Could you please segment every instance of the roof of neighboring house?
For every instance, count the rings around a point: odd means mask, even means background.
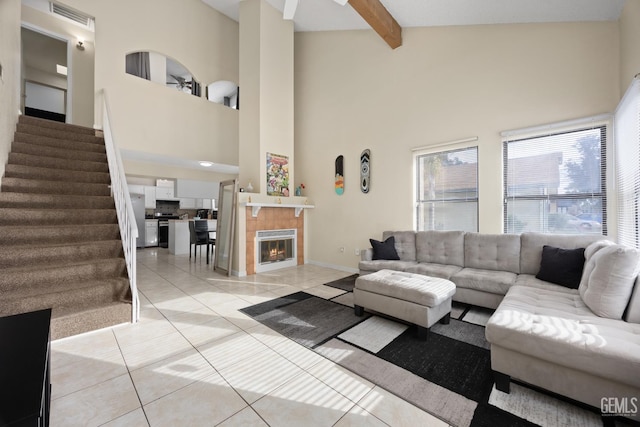
[[[555,152],[546,154],[510,159],[508,163],[508,179],[510,184],[514,184],[518,187],[558,188],[560,184],[560,167],[562,163],[562,152]],[[440,169],[439,176],[436,183],[436,192],[460,191],[477,188],[477,163],[463,163],[452,165],[443,165]]]

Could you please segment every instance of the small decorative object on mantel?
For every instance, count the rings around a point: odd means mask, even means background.
[[[302,189],[305,189],[305,187],[304,183],[301,183],[297,188],[296,186],[295,192],[295,196],[302,196]]]
[[[365,194],[369,192],[370,188],[370,154],[371,154],[369,149],[365,149],[361,154],[360,159],[360,171],[361,179],[360,177],[361,191]]]
[[[246,188],[247,193],[248,192],[253,192],[253,188],[254,189],[250,180]]]
[[[277,198],[276,202],[277,204],[281,204],[282,203],[280,198]]]

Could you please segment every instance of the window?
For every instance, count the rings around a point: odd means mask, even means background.
[[[615,129],[614,127],[616,177],[617,185],[617,236],[619,243],[640,249],[639,213],[640,187],[640,80],[636,77],[617,108],[615,115]]]
[[[521,233],[527,231],[561,234],[606,234],[606,125],[579,128],[580,129],[518,139],[507,139],[503,144],[504,166],[504,233]]]
[[[457,150],[416,155],[416,187],[417,191],[416,218],[418,231],[431,230],[453,230],[478,231],[478,151],[476,146]]]

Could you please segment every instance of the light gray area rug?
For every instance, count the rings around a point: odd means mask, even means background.
[[[365,321],[344,332],[337,337],[343,340],[350,342],[375,354],[387,345],[406,330],[408,326],[394,321],[376,316],[373,316]]]
[[[412,373],[349,344],[336,339],[333,339],[315,348],[315,351],[333,361],[418,407],[442,419],[448,423],[462,427],[470,426],[477,404],[473,401],[438,385],[424,379]]]
[[[543,426],[568,426],[595,427],[602,426],[602,419],[596,414],[546,395],[516,384],[510,384],[510,394],[500,392],[493,387],[489,400],[489,404],[536,424]]]

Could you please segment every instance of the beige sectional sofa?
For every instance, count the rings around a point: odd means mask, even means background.
[[[491,345],[492,368],[496,374],[496,388],[508,392],[511,377],[597,407],[603,398],[631,399],[640,397],[640,251],[620,246],[599,235],[554,235],[538,233],[504,234],[496,235],[455,231],[385,231],[382,240],[394,236],[398,260],[372,259],[372,249],[364,251],[359,266],[360,274],[368,274],[385,268],[445,278],[456,284],[455,301],[496,309],[486,328],[486,336]],[[584,269],[577,290],[535,278],[541,267],[544,245],[567,249],[584,248]]]

